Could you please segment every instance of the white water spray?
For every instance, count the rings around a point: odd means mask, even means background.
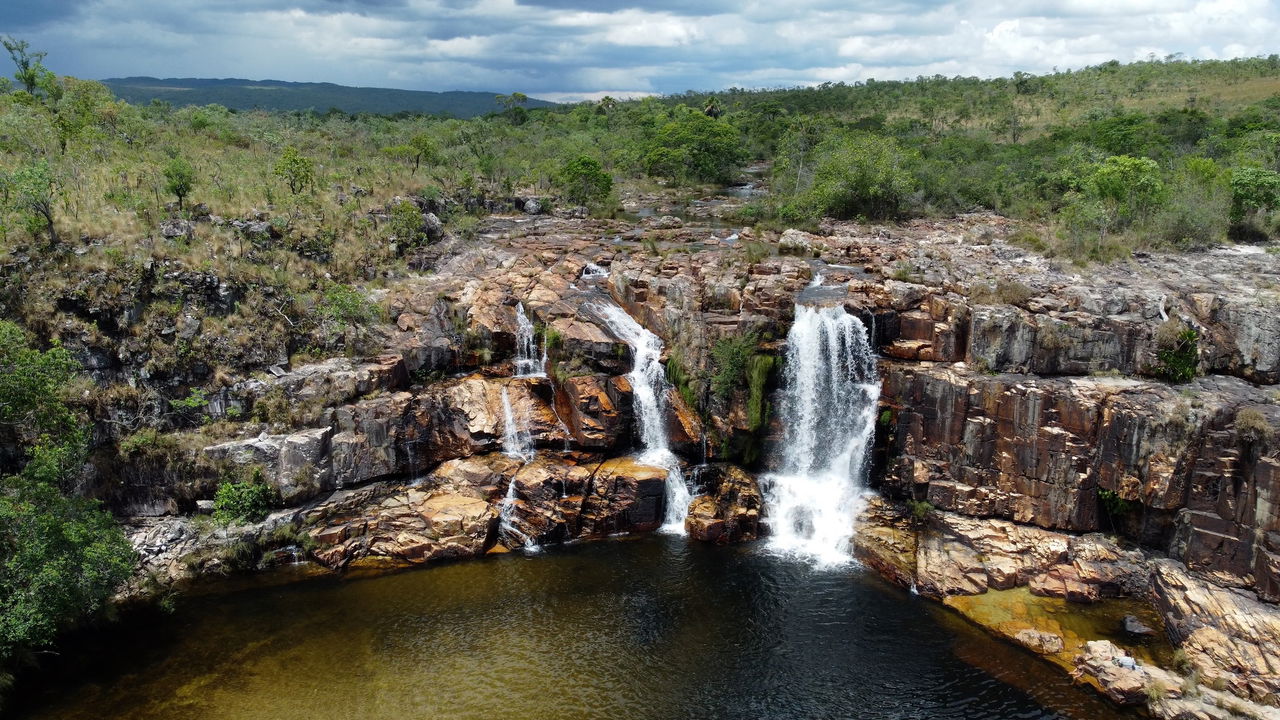
[[[541,355],[539,355],[535,330],[534,326],[528,316],[522,303],[518,303],[515,311],[516,327],[516,358],[514,362],[516,377],[545,377],[546,356],[545,351],[545,344]]]
[[[501,394],[503,407],[504,419],[503,452],[511,458],[527,462],[533,459],[534,453],[532,437],[528,427],[527,419],[522,417],[523,413],[516,413],[511,402],[507,386],[503,387]]]
[[[770,522],[769,547],[785,553],[812,557],[822,564],[844,563],[850,559],[848,547],[867,474],[880,388],[874,355],[865,326],[839,306],[819,308],[797,305],[795,320],[788,334],[783,397],[780,410],[785,430],[782,471],[762,478]]]
[[[664,368],[660,361],[662,346],[661,339],[643,327],[621,308],[615,305],[596,305],[595,310],[615,334],[631,347],[634,360],[633,369],[627,376],[632,388],[636,420],[639,426],[641,442],[644,450],[637,460],[642,463],[666,469],[668,473],[665,492],[666,507],[662,531],[680,534],[684,534],[684,523],[692,497],[675,456],[669,448],[665,417],[668,386]]]

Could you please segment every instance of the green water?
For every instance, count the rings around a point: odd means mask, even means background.
[[[508,555],[361,580],[328,579],[189,598],[172,615],[148,614],[82,638],[64,652],[65,661],[21,689],[19,717],[46,720],[254,720],[556,718],[870,718],[901,719],[1114,718],[1120,715],[1093,695],[1071,686],[1060,672],[1020,651],[1002,645],[932,604],[889,586],[856,568],[818,571],[765,553],[760,547],[715,548],[659,536],[561,547],[534,556]]]

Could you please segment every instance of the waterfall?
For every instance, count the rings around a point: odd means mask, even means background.
[[[545,377],[546,356],[545,351],[545,340],[542,354],[539,356],[534,327],[528,316],[522,303],[518,303],[515,311],[516,327],[516,354],[515,365],[516,377]]]
[[[536,552],[540,549],[534,537],[525,534],[514,525],[513,521],[516,509],[517,491],[517,484],[514,476],[509,482],[507,491],[499,506],[499,532],[506,537],[518,540],[523,546],[526,551]]]
[[[788,333],[783,395],[780,411],[785,431],[781,471],[763,477],[764,494],[770,520],[770,548],[787,553],[812,557],[825,564],[848,561],[848,546],[867,473],[880,389],[874,354],[864,325],[840,306],[819,308],[797,305],[794,324]]]
[[[631,347],[633,355],[633,369],[627,376],[632,388],[636,419],[643,449],[638,461],[644,464],[665,468],[668,472],[665,499],[666,508],[662,529],[667,532],[684,534],[684,523],[692,497],[675,456],[669,448],[665,417],[668,386],[664,368],[660,361],[662,346],[661,339],[643,327],[621,308],[615,305],[595,305],[594,309],[616,335]]]
[[[580,276],[583,279],[608,278],[608,270],[595,263],[590,262],[585,265]]]
[[[527,419],[523,417],[523,413],[517,414],[514,409],[509,396],[508,388],[504,386],[501,393],[504,417],[503,452],[511,458],[527,462],[533,459],[534,453],[532,437],[528,427]]]

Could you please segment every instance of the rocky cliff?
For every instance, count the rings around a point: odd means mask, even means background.
[[[655,529],[663,517],[665,471],[635,461],[630,348],[597,314],[601,304],[616,303],[665,342],[669,442],[698,484],[686,527],[698,539],[723,543],[754,538],[768,530],[769,511],[750,472],[767,470],[780,429],[768,411],[777,371],[756,380],[721,376],[715,349],[748,337],[757,356],[778,357],[797,302],[841,304],[872,330],[883,380],[873,483],[885,497],[864,514],[856,543],[858,555],[889,578],[969,612],[964,599],[1013,592],[1079,604],[1124,597],[1148,608],[1183,654],[1176,671],[1259,707],[1280,705],[1280,608],[1280,513],[1270,499],[1280,488],[1280,297],[1277,256],[1240,247],[1180,256],[1143,256],[1106,267],[1072,268],[1015,246],[1016,229],[997,216],[977,216],[889,228],[842,224],[769,238],[655,220],[642,224],[542,216],[493,219],[472,245],[442,257],[428,273],[398,282],[381,298],[388,315],[376,356],[283,368],[273,375],[228,379],[205,408],[224,434],[193,430],[128,456],[92,489],[135,520],[135,537],[153,579],[187,576],[245,561],[244,545],[293,547],[288,553],[248,554],[250,563],[304,554],[328,568],[412,564],[540,543]],[[1011,639],[1073,668],[1118,700],[1218,718],[1224,710],[1171,686],[1172,675],[1111,676],[1101,659],[1110,650],[1031,625],[1005,627]],[[282,506],[263,524],[215,532],[190,516],[207,508],[220,480],[252,470],[276,488]],[[548,359],[535,377],[515,377],[519,302]],[[529,463],[502,453],[511,418],[517,418],[537,454]]]

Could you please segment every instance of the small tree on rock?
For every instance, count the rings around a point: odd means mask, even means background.
[[[36,236],[41,230],[47,231],[51,246],[59,242],[54,219],[54,204],[57,194],[58,184],[47,162],[42,160],[38,163],[21,168],[0,179],[0,195],[6,207],[20,216],[29,232]]]
[[[167,192],[176,196],[178,201],[179,209],[183,208],[185,198],[189,195],[195,184],[195,171],[193,167],[186,159],[175,155],[165,166],[163,172],[166,181],[165,188]]]
[[[315,182],[315,165],[313,160],[302,155],[295,146],[286,146],[283,151],[274,169],[275,174],[284,179],[292,194],[297,195]]]

